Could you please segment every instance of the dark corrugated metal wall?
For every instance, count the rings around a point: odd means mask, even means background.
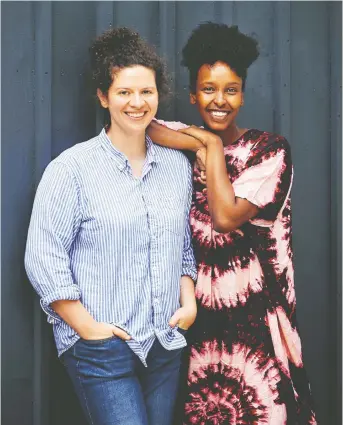
[[[175,97],[160,108],[160,117],[199,124],[197,113],[188,104],[188,82],[186,70],[180,67],[180,52],[190,32],[198,23],[208,20],[238,25],[241,31],[255,34],[261,45],[261,56],[249,73],[246,91],[246,102],[239,121],[247,126],[278,132],[288,137],[292,147],[296,174],[293,192],[295,260],[298,314],[304,349],[304,355],[310,377],[319,415],[323,425],[339,425],[340,381],[341,341],[339,337],[341,330],[341,193],[341,2],[148,2],[2,2],[2,330],[2,417],[4,425],[78,425],[83,423],[64,372],[56,359],[50,328],[44,321],[36,299],[27,280],[23,266],[25,240],[35,188],[47,163],[67,147],[92,137],[101,126],[87,85],[88,47],[94,37],[111,26],[126,25],[136,29],[158,48],[167,61]]]

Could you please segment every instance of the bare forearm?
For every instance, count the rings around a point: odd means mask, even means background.
[[[86,309],[80,301],[60,300],[51,304],[51,306],[62,319],[77,332],[80,337],[84,339],[90,339],[97,340],[110,337],[110,336],[115,335],[122,339],[127,340],[131,338],[125,331],[112,324],[100,322],[96,321]]]
[[[180,286],[181,284],[180,293],[180,303],[182,307],[188,307],[192,308],[196,307],[195,293],[194,284],[193,280],[188,276],[182,276]]]
[[[152,121],[147,130],[147,133],[154,143],[167,147],[175,149],[192,151],[195,152],[204,145],[197,139],[193,137],[174,130],[168,128],[159,124],[154,121]]]
[[[223,148],[222,144],[218,142],[219,143],[212,143],[207,146],[206,167],[206,178],[208,202],[210,212],[213,222],[221,222],[224,218],[227,218],[227,213],[234,210],[236,202],[235,194],[227,172]]]
[[[51,304],[51,306],[58,315],[70,326],[82,337],[88,330],[94,326],[95,320],[90,314],[79,300],[76,301],[72,300],[58,300]]]
[[[258,213],[258,207],[245,199],[237,198],[235,195],[234,189],[230,181],[227,171],[223,148],[220,140],[207,144],[206,170],[208,202],[211,216],[215,230],[219,232],[225,233],[236,229],[253,217]]]
[[[188,276],[182,276],[180,284],[181,285],[180,296],[180,302],[181,306],[174,314],[169,321],[169,325],[173,327],[177,325],[182,329],[187,330],[194,322],[196,317],[197,311],[196,301],[195,297],[194,284],[193,280]]]

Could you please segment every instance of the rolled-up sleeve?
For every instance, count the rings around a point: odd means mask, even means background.
[[[41,308],[47,313],[50,324],[62,320],[50,306],[52,302],[59,300],[78,300],[81,296],[80,289],[73,281],[69,254],[80,225],[81,219],[80,192],[75,178],[72,173],[64,163],[53,161],[47,168],[38,187],[33,207],[26,246],[25,259],[25,266],[28,277],[32,285],[40,297]]]
[[[166,121],[159,119],[154,119],[157,123],[163,126],[176,131],[182,129],[188,128],[190,126],[181,122],[175,121]]]
[[[188,177],[188,203],[186,212],[186,216],[185,231],[183,252],[182,273],[183,276],[190,276],[196,282],[197,276],[197,271],[192,242],[189,218],[192,198],[192,170],[189,164]]]

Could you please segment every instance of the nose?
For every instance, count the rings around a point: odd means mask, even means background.
[[[216,96],[214,100],[214,102],[218,107],[222,107],[225,103],[225,99],[223,93],[222,93],[218,91],[216,94]]]
[[[130,100],[130,104],[131,106],[136,108],[139,109],[143,106],[145,102],[143,98],[140,94],[141,93],[133,93],[133,94]]]

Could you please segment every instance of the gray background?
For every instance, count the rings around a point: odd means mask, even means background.
[[[126,25],[136,29],[154,45],[167,60],[175,97],[160,109],[161,118],[200,124],[198,115],[188,102],[188,73],[180,65],[180,52],[192,29],[201,22],[209,20],[238,25],[241,31],[256,35],[261,44],[261,56],[251,68],[248,76],[244,108],[239,119],[243,125],[280,133],[288,138],[292,147],[295,175],[293,193],[294,241],[298,316],[306,364],[321,425],[341,425],[341,241],[341,193],[341,22],[342,10],[339,2],[155,2],[2,2],[2,298],[2,417],[4,425],[82,425],[83,421],[63,368],[57,361],[50,328],[46,323],[22,265],[26,236],[35,189],[44,169],[51,159],[70,146],[94,136],[101,126],[87,85],[88,47],[94,37],[111,26]]]

